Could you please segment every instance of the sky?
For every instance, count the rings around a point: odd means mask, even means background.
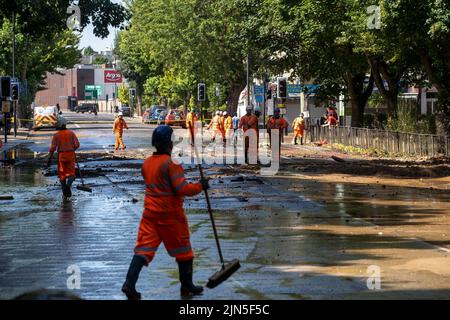
[[[110,33],[108,37],[104,39],[98,38],[93,34],[93,27],[92,25],[88,25],[83,31],[82,33],[82,37],[80,43],[79,48],[84,48],[88,46],[91,46],[95,51],[100,52],[98,51],[103,51],[107,48],[112,48],[114,43],[115,34],[115,30],[119,30],[110,27],[109,29]]]
[[[110,27],[109,29],[110,33],[108,37],[104,39],[98,38],[93,34],[93,25],[89,25],[82,31],[82,37],[80,43],[79,48],[84,48],[90,46],[96,51],[103,51],[107,48],[112,48],[114,43],[115,34],[118,29]],[[114,3],[119,3],[123,4],[123,0],[110,0]]]

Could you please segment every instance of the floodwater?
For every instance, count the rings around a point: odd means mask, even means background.
[[[210,194],[225,259],[240,259],[242,267],[233,277],[215,289],[206,289],[204,294],[194,299],[320,299],[431,298],[448,299],[450,295],[450,196],[448,192],[393,186],[386,184],[373,184],[317,181],[296,175],[283,174],[273,177],[259,177],[241,167],[209,166],[205,172],[212,178]],[[143,187],[140,168],[142,161],[93,159],[80,163],[86,182],[93,188],[92,194],[75,190],[72,202],[63,204],[54,166],[48,171],[19,162],[16,166],[0,166],[0,194],[13,194],[14,200],[0,202],[0,298],[7,299],[35,288],[50,288],[67,289],[68,266],[78,266],[81,272],[81,287],[73,292],[87,299],[125,299],[120,290],[131,258],[143,204]],[[202,285],[220,266],[204,195],[186,198],[185,207],[191,229],[191,240],[196,254],[194,279]],[[179,299],[178,273],[176,263],[161,246],[155,259],[141,274],[137,287],[146,299]],[[368,283],[374,265],[380,272],[381,289],[375,291]],[[187,177],[194,180],[199,178],[194,166],[185,168]],[[24,148],[16,159],[34,158],[36,154]]]

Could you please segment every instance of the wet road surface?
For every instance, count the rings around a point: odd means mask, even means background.
[[[204,294],[194,299],[339,299],[416,298],[449,299],[450,293],[450,196],[447,192],[374,184],[314,181],[301,174],[282,169],[278,176],[262,178],[250,167],[220,165],[207,167],[207,173],[211,178],[211,195],[225,259],[240,259],[242,267],[233,277],[215,289],[206,289]],[[143,189],[140,167],[143,157],[150,152],[151,126],[133,123],[125,134],[125,142],[130,148],[121,156],[112,158],[110,145],[114,142],[110,124],[75,123],[86,116],[73,116],[74,122],[68,126],[79,136],[85,156],[81,164],[82,170],[88,172],[85,182],[93,186],[93,194],[74,190],[75,196],[70,203],[63,204],[56,176],[52,173],[44,175],[42,168],[23,165],[0,167],[0,194],[12,194],[15,200],[0,202],[0,298],[8,299],[34,288],[67,288],[68,266],[77,265],[81,272],[81,288],[73,291],[84,299],[125,299],[120,290],[131,258],[143,204]],[[185,209],[191,226],[192,242],[196,254],[194,279],[201,285],[219,268],[217,251],[203,195],[186,199]],[[145,299],[180,299],[177,265],[161,245],[153,263],[142,272],[137,286]],[[17,153],[20,158],[39,156],[48,149],[51,131],[38,131]],[[374,266],[381,272],[381,290],[369,290],[368,285]],[[194,180],[199,176],[194,166],[186,166],[187,176]],[[131,155],[137,160],[128,160]]]

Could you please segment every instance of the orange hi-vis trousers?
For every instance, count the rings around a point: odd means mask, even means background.
[[[123,142],[123,132],[121,131],[117,131],[116,134],[115,149],[118,150],[119,146],[123,149],[125,149],[125,146]]]
[[[194,256],[190,241],[190,233],[186,215],[182,212],[153,213],[149,210],[145,209],[139,228],[135,249],[134,250],[135,254],[142,256],[146,259],[148,265],[153,259],[159,246],[162,242],[170,256],[175,257],[177,261],[182,261],[191,260]]]

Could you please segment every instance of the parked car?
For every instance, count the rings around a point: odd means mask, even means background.
[[[123,116],[125,116],[132,117],[132,114],[131,107],[130,107],[127,105],[123,105],[119,107],[119,112],[122,112]]]
[[[77,106],[74,109],[76,113],[83,113],[87,112],[97,114],[99,108],[97,103],[82,103]]]
[[[148,109],[150,114],[153,116],[157,110],[166,110],[168,109],[164,106],[158,105],[153,105]]]
[[[169,111],[165,119],[165,123],[166,125],[175,126],[181,126],[182,128],[186,128],[185,117],[184,112],[179,110],[169,110]]]
[[[158,108],[156,108],[156,109],[152,107],[153,108],[147,108],[143,114],[143,115],[142,119],[143,123],[151,123],[158,120],[158,115],[159,117],[160,112],[165,110],[164,107]]]
[[[157,118],[154,120],[156,120],[158,125],[165,123],[165,119],[167,115],[167,111],[166,110],[162,110],[162,111],[155,115],[153,116]]]
[[[166,114],[167,116],[167,112],[166,109],[156,109],[151,116],[151,119],[154,120],[159,120],[161,114],[164,114],[164,118]]]
[[[57,128],[63,118],[58,111],[56,106],[38,106],[40,107],[35,107],[34,112],[33,125],[34,131],[42,128]]]

